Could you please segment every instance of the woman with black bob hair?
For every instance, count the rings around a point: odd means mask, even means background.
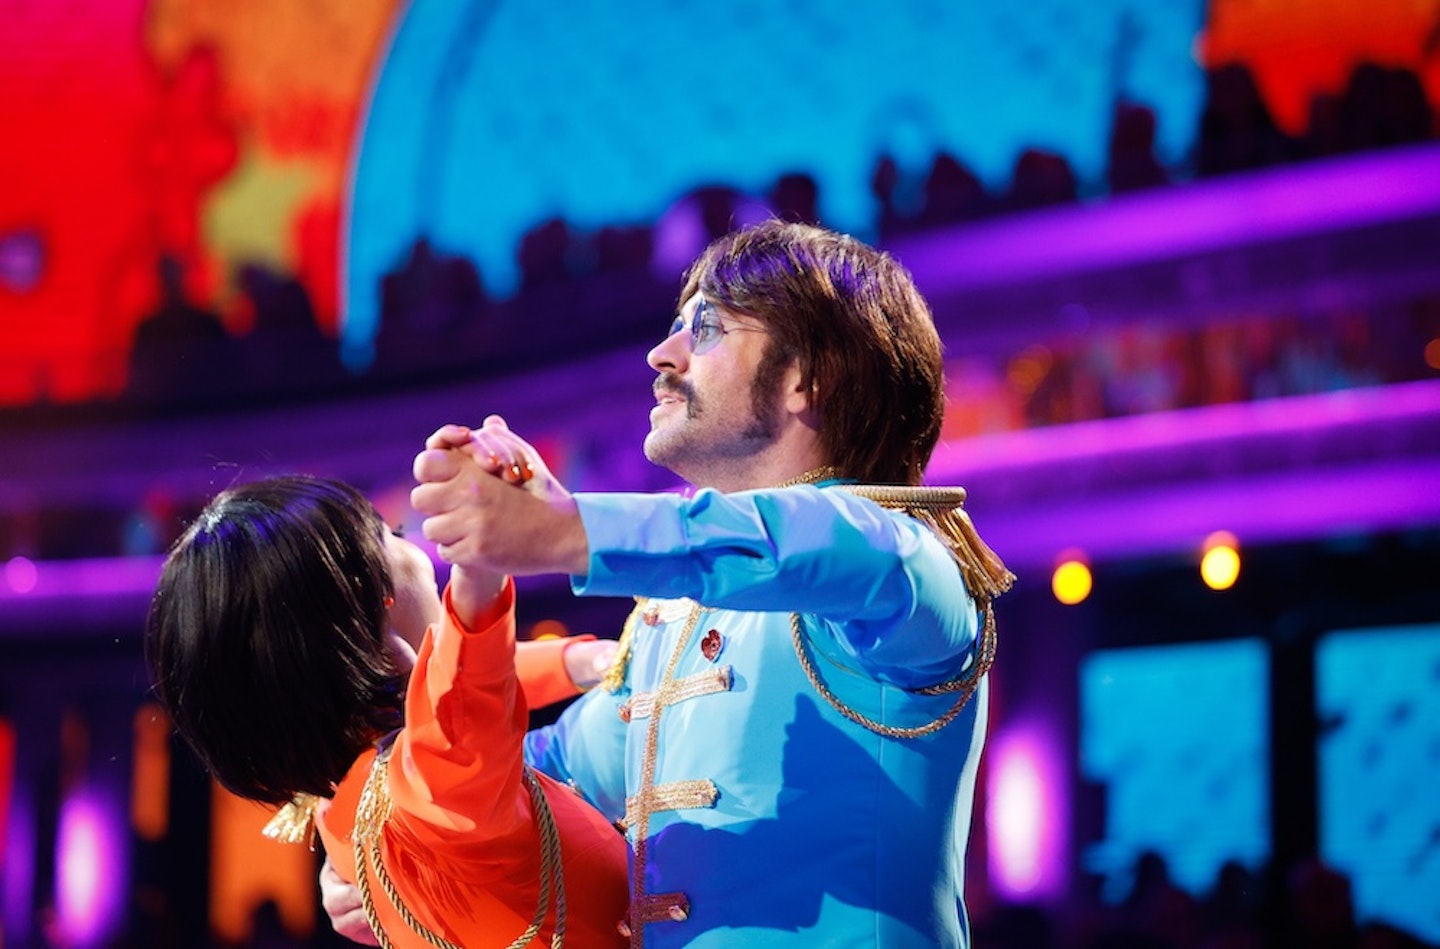
[[[568,932],[579,946],[616,944],[627,895],[625,843],[604,818],[569,789],[527,768],[521,753],[529,708],[575,694],[614,645],[583,637],[533,644],[515,642],[513,582],[479,567],[455,563],[442,602],[429,554],[389,529],[364,495],[344,482],[288,475],[237,486],[220,493],[176,542],[165,563],[147,621],[146,652],[158,695],[178,731],[223,786],[248,800],[287,805],[284,821],[302,827],[313,821],[336,871],[366,894],[366,914],[381,945],[511,945],[538,938],[557,944]]]

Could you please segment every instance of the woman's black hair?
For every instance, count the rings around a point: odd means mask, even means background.
[[[337,481],[288,475],[237,486],[220,493],[178,540],[166,560],[148,616],[145,649],[158,695],[177,729],[223,786],[245,798],[279,804],[302,792],[328,796],[361,751],[378,736],[400,725],[401,680],[385,646],[386,598],[394,593],[384,548],[385,525],[369,501],[358,490]]]

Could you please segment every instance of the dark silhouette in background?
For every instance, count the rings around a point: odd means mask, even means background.
[[[127,397],[139,405],[158,408],[174,406],[198,397],[215,402],[221,401],[240,385],[240,376],[236,362],[237,348],[216,313],[196,305],[186,297],[183,266],[178,259],[164,255],[157,264],[160,305],[138,325],[131,348]]]
[[[1123,101],[1116,103],[1109,147],[1109,159],[1106,174],[1109,189],[1112,195],[1161,186],[1169,183],[1170,177],[1155,155],[1156,116],[1152,109],[1140,104]]]
[[[904,169],[894,157],[887,153],[881,153],[871,174],[870,187],[878,209],[876,227],[882,242],[921,229],[920,216],[924,209],[924,180]]]
[[[1217,949],[1247,949],[1260,946],[1260,881],[1244,864],[1236,860],[1230,860],[1221,865],[1213,888],[1203,899],[1200,906],[1200,916],[1202,923],[1202,944]]]
[[[517,258],[521,275],[521,288],[526,290],[566,281],[570,275],[568,263],[569,251],[572,240],[569,224],[562,218],[552,217],[534,227],[523,236],[518,247]]]
[[[1277,165],[1291,159],[1294,154],[1293,144],[1277,125],[1249,69],[1241,63],[1232,63],[1210,70],[1207,76],[1207,94],[1200,121],[1197,172],[1202,177],[1234,173]]]
[[[249,307],[253,321],[251,330],[239,339],[239,356],[244,378],[244,393],[250,398],[286,393],[318,394],[338,387],[347,379],[339,359],[338,342],[320,331],[308,293],[297,278],[258,262],[241,266],[238,281],[245,304]]]
[[[1272,941],[1305,949],[1351,949],[1359,943],[1359,929],[1356,922],[1350,881],[1347,876],[1315,858],[1301,862],[1289,869],[1284,879],[1285,896]]]
[[[916,223],[921,228],[935,228],[977,219],[995,211],[995,205],[977,175],[951,154],[942,152],[936,156],[924,181],[924,203]]]
[[[1023,150],[1015,163],[1011,186],[1002,203],[1006,211],[1022,211],[1054,205],[1074,203],[1078,197],[1078,181],[1069,163],[1062,155],[1036,148]]]
[[[804,172],[792,172],[780,176],[768,194],[768,201],[777,216],[786,221],[816,225],[820,223],[818,208],[818,185],[812,176]]]
[[[475,357],[482,345],[478,337],[485,327],[487,299],[480,272],[468,257],[440,253],[426,236],[417,238],[402,265],[384,276],[380,290],[380,323],[375,340],[375,360],[370,373],[381,378],[406,377],[423,374],[427,368]]]
[[[1435,133],[1433,112],[1417,75],[1408,69],[1387,67],[1363,62],[1354,71],[1340,99],[1340,138],[1343,149],[1351,152],[1425,142]]]
[[[743,224],[738,215],[746,199],[745,193],[727,184],[708,184],[693,189],[685,199],[694,203],[699,211],[702,245],[734,230]]]
[[[301,949],[306,943],[290,934],[282,919],[279,905],[272,899],[263,900],[255,909],[251,917],[252,931],[249,939],[241,943],[239,949]]]

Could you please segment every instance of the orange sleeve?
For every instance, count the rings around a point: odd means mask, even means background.
[[[575,642],[591,641],[597,638],[589,633],[565,637],[553,637],[531,641],[521,641],[516,644],[515,662],[517,674],[530,708],[540,708],[578,695],[581,691],[570,678],[564,664],[563,654],[568,645]]]
[[[508,848],[517,848],[516,861],[533,854],[535,832],[522,779],[522,744],[529,714],[515,671],[514,585],[509,580],[489,615],[478,617],[476,630],[467,629],[455,614],[447,589],[444,618],[424,638],[406,694],[406,720],[388,764],[394,819],[422,848],[459,855],[482,852],[498,865],[505,866]]]

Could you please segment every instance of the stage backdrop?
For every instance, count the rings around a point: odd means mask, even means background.
[[[606,0],[564,8],[498,0],[348,0],[217,2],[194,0],[81,0],[59,5],[0,0],[0,181],[0,408],[113,400],[125,394],[137,327],[167,304],[185,303],[240,338],[253,330],[257,283],[298,282],[316,331],[340,343],[350,372],[364,373],[372,360],[381,280],[422,246],[474,264],[487,294],[502,299],[518,286],[517,243],[546,222],[561,219],[580,232],[668,221],[670,237],[687,232],[682,198],[709,184],[760,197],[786,172],[813,178],[824,222],[871,237],[877,233],[878,207],[871,181],[883,156],[904,183],[927,171],[937,154],[950,155],[992,192],[1005,189],[1020,154],[1035,149],[1068,161],[1087,200],[1103,200],[1106,151],[1116,102],[1134,102],[1155,114],[1154,155],[1181,175],[1191,166],[1209,65],[1247,64],[1269,113],[1291,134],[1305,127],[1316,95],[1338,93],[1359,61],[1411,68],[1440,100],[1434,5],[1395,0],[1241,2],[1189,0],[1037,0],[1021,9],[915,0],[712,6]],[[652,265],[672,281],[690,242],[656,240]]]

